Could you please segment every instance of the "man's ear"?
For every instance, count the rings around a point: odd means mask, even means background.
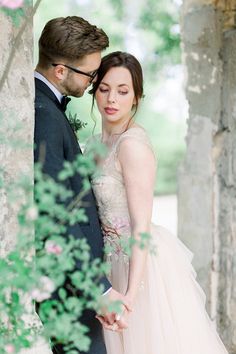
[[[67,68],[62,65],[56,65],[58,66],[54,66],[53,69],[54,74],[57,79],[60,80],[64,79],[66,75]]]

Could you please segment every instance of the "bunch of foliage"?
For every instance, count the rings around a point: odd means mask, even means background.
[[[85,157],[80,155],[73,163],[66,162],[64,168],[60,173],[58,183],[42,173],[40,164],[36,166],[35,173],[34,201],[32,201],[33,186],[28,176],[22,176],[20,180],[6,184],[2,175],[1,189],[7,194],[9,203],[15,204],[19,202],[19,198],[23,200],[18,216],[19,229],[16,243],[10,252],[0,258],[0,270],[1,274],[0,285],[0,316],[1,320],[0,335],[0,353],[11,352],[17,353],[22,348],[30,347],[36,340],[38,336],[44,336],[52,338],[54,343],[69,343],[66,348],[69,353],[74,353],[78,350],[88,350],[90,341],[87,335],[87,328],[78,321],[85,309],[94,309],[98,312],[99,302],[103,290],[98,281],[107,272],[107,266],[97,259],[90,259],[89,246],[85,239],[75,239],[72,235],[65,238],[66,225],[73,225],[78,222],[86,222],[87,218],[81,205],[81,200],[89,188],[88,177],[95,169],[94,157],[92,151]],[[80,195],[74,197],[69,205],[65,207],[63,201],[74,196],[61,183],[78,171],[84,178],[84,185]],[[41,303],[39,314],[44,324],[44,330],[36,316],[31,300]],[[96,146],[96,156],[103,153],[103,149]],[[56,290],[57,296],[51,297]],[[37,258],[33,256],[36,249]],[[35,228],[35,239],[33,232]]]

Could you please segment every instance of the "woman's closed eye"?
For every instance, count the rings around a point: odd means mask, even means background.
[[[99,91],[103,93],[106,92],[108,92],[108,89],[100,87],[99,86]]]
[[[105,93],[109,91],[109,89],[101,87],[99,87],[99,90],[101,93]],[[120,90],[119,89],[118,94],[123,95],[129,94],[128,93],[128,91]]]

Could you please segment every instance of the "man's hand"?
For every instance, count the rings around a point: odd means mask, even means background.
[[[132,311],[131,304],[131,303],[127,297],[121,294],[112,288],[107,295],[104,295],[105,299],[108,303],[119,301],[122,303],[121,307],[121,311],[122,315],[118,313],[118,314],[114,312],[109,312],[106,306],[102,308],[100,315],[95,317],[100,321],[104,328],[111,330],[118,331],[122,331],[122,330],[127,328],[128,326],[127,318],[128,313]]]
[[[102,316],[96,316],[97,320],[98,319],[105,329],[118,332],[122,332],[124,329],[128,328],[128,318],[130,311],[129,311],[122,305],[124,309],[121,315],[119,315],[119,314],[115,316],[115,322],[112,324],[108,324],[104,319]]]

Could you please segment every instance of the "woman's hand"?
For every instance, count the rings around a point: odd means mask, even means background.
[[[122,332],[123,330],[128,328],[128,321],[129,315],[132,311],[132,303],[129,297],[125,296],[124,299],[122,307],[121,313],[114,314],[114,322],[112,323],[107,321],[107,319],[103,316],[101,316],[97,315],[96,317],[103,326],[104,328],[105,329],[118,332]],[[126,305],[129,304],[128,306]]]

